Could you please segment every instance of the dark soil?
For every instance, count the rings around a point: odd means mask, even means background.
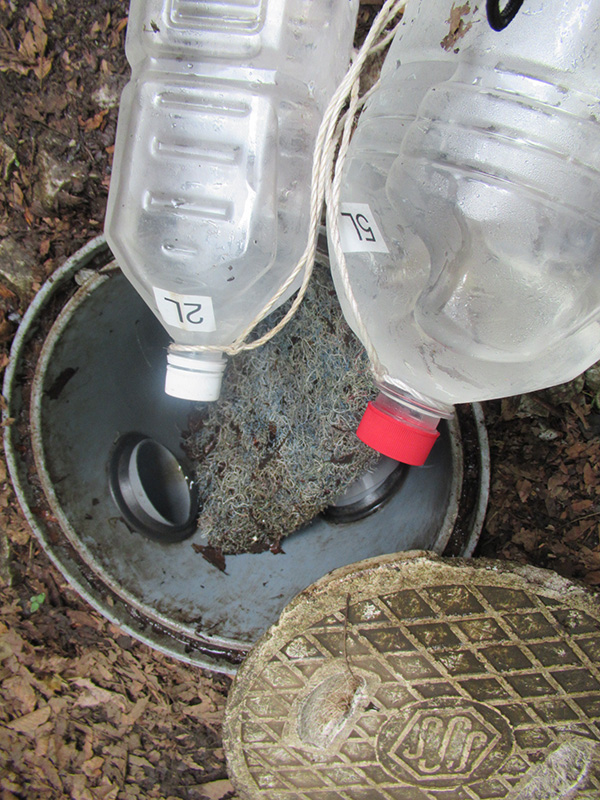
[[[175,662],[124,635],[77,597],[41,551],[18,507],[4,465],[0,461],[0,523],[10,546],[12,579],[5,577],[0,594],[0,791],[1,800],[72,797],[76,800],[129,800],[135,798],[214,800],[236,797],[227,778],[220,738],[220,728],[229,679]],[[70,255],[102,230],[110,174],[119,93],[127,78],[124,44],[127,4],[113,0],[98,0],[94,5],[73,0],[0,0],[0,369],[8,364],[8,349],[19,319],[44,280]],[[492,486],[488,514],[477,555],[510,559],[552,569],[593,586],[600,586],[600,423],[598,370],[592,370],[583,378],[557,390],[485,405],[492,456]],[[379,3],[365,3],[361,13],[362,31]]]

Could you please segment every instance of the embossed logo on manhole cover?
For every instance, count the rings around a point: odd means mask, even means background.
[[[508,721],[494,709],[483,704],[468,702],[453,698],[445,698],[437,701],[425,701],[412,704],[390,718],[381,730],[377,740],[377,753],[380,763],[391,775],[413,785],[444,788],[479,781],[493,774],[509,755],[513,747],[513,737]]]

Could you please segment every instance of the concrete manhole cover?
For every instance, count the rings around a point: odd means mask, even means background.
[[[232,779],[242,798],[272,800],[517,800],[600,799],[600,602],[589,592],[549,572],[497,562],[438,559],[421,553],[373,559],[338,570],[300,594],[283,612],[280,620],[258,643],[240,669],[229,698],[223,738]]]

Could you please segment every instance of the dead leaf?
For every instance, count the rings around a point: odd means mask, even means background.
[[[3,682],[2,687],[6,697],[6,691],[22,705],[20,710],[26,714],[32,713],[35,708],[37,700],[37,696],[30,683],[26,671],[22,671],[21,674],[9,678]]]
[[[52,68],[52,59],[41,56],[38,61],[36,65],[32,67],[32,70],[40,82],[48,75]]]
[[[574,401],[569,404],[572,410],[579,419],[584,429],[589,429],[589,423],[587,419],[586,414],[590,410],[581,407],[580,404]]]
[[[200,545],[193,543],[192,546],[195,552],[200,553],[204,559],[221,571],[225,573],[226,565],[225,558],[220,548],[216,548],[209,545]]]
[[[594,570],[596,571],[589,572],[585,575],[584,580],[587,584],[591,585],[596,586],[600,585],[600,570]]]
[[[517,482],[517,489],[521,502],[526,503],[531,493],[532,489],[532,485],[531,481],[525,479]]]
[[[55,767],[49,759],[44,757],[40,757],[39,754],[36,754],[35,765],[36,770],[39,770],[52,786],[62,794],[63,790],[63,786],[58,772]]]
[[[529,553],[535,549],[538,539],[537,533],[522,527],[519,532],[514,535],[512,539],[513,543],[520,545]]]
[[[91,790],[94,800],[117,800],[120,791],[119,787],[111,784],[107,784],[96,787],[91,787],[90,792]]]
[[[38,25],[34,25],[33,30],[33,37],[37,54],[42,56],[45,54],[48,38],[44,28]]]
[[[24,197],[23,192],[21,188],[14,180],[11,185],[12,189],[13,203],[18,207],[22,208],[24,203]]]
[[[212,726],[219,725],[223,719],[223,712],[219,710],[209,710],[204,707],[203,704],[197,704],[195,705],[185,706],[183,712],[186,716],[197,720],[202,723]]]
[[[87,626],[98,630],[103,627],[104,623],[102,619],[93,615],[86,611],[78,609],[68,609],[66,614],[74,627]],[[54,396],[56,393],[56,387],[54,386],[50,388],[55,390],[54,394],[48,393],[54,400]],[[70,373],[68,376],[63,376],[63,381],[65,377],[69,378],[73,377]],[[64,388],[64,385],[59,388]]]
[[[89,132],[97,129],[102,127],[104,120],[109,110],[105,109],[100,111],[92,117],[85,120],[81,117],[78,117],[78,122],[85,132]]]
[[[43,29],[45,28],[45,21],[43,16],[40,10],[34,3],[30,3],[27,9],[27,17],[37,26]]]
[[[593,550],[585,546],[580,548],[580,556],[589,571],[594,571],[600,568],[600,550]]]
[[[144,767],[148,768],[153,769],[153,765],[145,758],[140,756],[134,755],[130,755],[129,759],[129,763],[134,766],[140,767]]]
[[[50,717],[51,710],[48,705],[29,713],[14,720],[7,726],[13,730],[28,734],[33,734],[39,727],[47,722]]]
[[[555,474],[550,477],[547,482],[547,488],[550,495],[554,497],[558,495],[559,491],[564,485],[568,480],[568,476],[560,473],[559,474]]]
[[[594,501],[590,499],[582,499],[571,502],[571,509],[574,513],[579,515],[588,510],[594,505]]]
[[[93,796],[86,785],[88,778],[83,774],[78,774],[70,776],[72,784],[70,796],[71,800],[94,800]]]
[[[18,50],[18,54],[23,62],[26,64],[35,62],[37,55],[37,49],[34,37],[32,32],[28,29],[20,44]]]
[[[594,486],[598,483],[597,477],[591,464],[588,461],[584,466],[583,470],[583,474],[584,484],[589,487]]]
[[[44,0],[37,0],[36,4],[44,20],[48,21],[53,19],[53,8]]]
[[[125,699],[122,696],[98,686],[86,678],[78,678],[73,680],[73,684],[84,690],[75,703],[76,706],[86,708],[105,704],[117,698],[122,705]]]
[[[228,779],[222,779],[205,784],[201,786],[202,796],[203,800],[221,800],[229,793],[234,791],[234,787]]]
[[[566,453],[567,457],[571,460],[577,460],[581,458],[585,455],[587,448],[587,444],[579,441],[574,443],[567,448]]]
[[[149,703],[149,698],[143,697],[137,701],[133,707],[128,713],[124,713],[121,718],[120,730],[124,732],[128,728],[134,725],[137,721],[144,713]]]
[[[82,771],[90,778],[98,775],[104,762],[103,758],[99,756],[93,756],[93,757],[84,762],[81,766]]]
[[[52,711],[55,715],[59,715],[61,713],[69,706],[69,700],[65,697],[53,697],[49,699],[48,703]]]

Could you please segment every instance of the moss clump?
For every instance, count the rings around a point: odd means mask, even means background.
[[[238,355],[229,362],[219,402],[199,406],[184,447],[194,462],[202,500],[199,526],[211,545],[227,553],[253,552],[277,547],[281,539],[309,522],[377,460],[377,454],[358,440],[354,432],[368,401],[373,395],[373,385],[364,350],[344,321],[329,273],[325,266],[317,264],[305,299],[293,320],[273,339],[259,349]],[[257,335],[271,328],[286,308],[276,311],[258,327]]]

